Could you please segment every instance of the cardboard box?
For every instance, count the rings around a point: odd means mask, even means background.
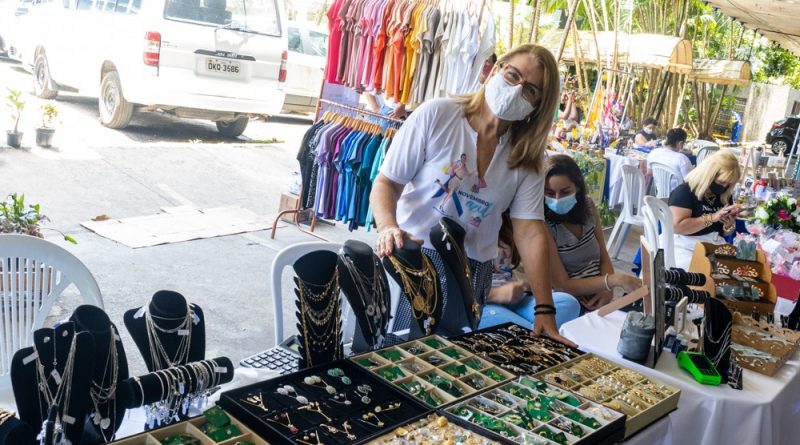
[[[279,212],[282,212],[286,210],[295,210],[299,208],[299,203],[300,197],[297,195],[282,193],[280,198],[279,207]],[[290,213],[282,216],[280,220],[294,224],[296,216],[298,223],[306,222],[311,219],[310,210],[306,209],[305,210],[301,210],[296,213]]]

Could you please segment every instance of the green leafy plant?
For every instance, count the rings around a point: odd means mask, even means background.
[[[13,193],[8,196],[6,201],[0,203],[0,233],[18,233],[43,238],[41,223],[44,221],[50,221],[48,217],[41,213],[41,208],[39,204],[25,205],[25,199],[24,194],[20,195]],[[59,231],[65,240],[76,245],[77,241],[72,237]]]
[[[604,201],[599,203],[597,207],[603,228],[612,227],[615,223],[618,216],[616,212],[610,207],[606,201]]]
[[[25,107],[25,102],[21,98],[21,91],[8,88],[9,94],[7,97],[8,103],[9,108],[11,108],[13,112],[11,116],[10,115],[11,119],[14,123],[14,128],[13,133],[19,133],[18,128],[22,113]]]
[[[41,109],[42,115],[42,128],[52,128],[53,120],[58,116],[59,112],[57,108],[50,103],[42,105]]]

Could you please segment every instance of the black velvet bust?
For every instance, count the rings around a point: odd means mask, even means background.
[[[31,426],[17,418],[10,418],[0,425],[0,445],[35,445],[35,435]]]
[[[411,324],[409,338],[415,338],[432,333],[437,330],[441,322],[442,310],[444,305],[439,275],[432,263],[433,283],[433,290],[432,295],[422,295],[428,305],[433,308],[430,321],[421,313],[415,314],[412,296],[404,286],[400,273],[396,270],[389,257],[383,257],[383,265],[390,276],[399,284],[407,298],[412,309],[412,317],[418,322]],[[405,240],[402,248],[395,247],[392,255],[404,265],[416,270],[422,270],[425,262],[421,245],[410,240]],[[415,288],[423,290],[422,278],[410,274],[408,278],[415,284]]]
[[[205,329],[203,312],[201,308],[193,304],[188,304],[184,296],[177,292],[166,290],[161,290],[155,293],[147,306],[147,310],[153,315],[155,324],[164,329],[174,329],[182,323],[187,313],[187,309],[193,312],[195,317],[192,323],[191,334],[191,340],[187,359],[182,364],[190,362],[203,360],[205,356]],[[140,352],[149,371],[156,371],[152,362],[145,317],[140,308],[128,310],[124,315],[124,323]],[[180,333],[171,334],[156,332],[169,358],[175,357],[179,344],[182,339]]]
[[[34,347],[21,348],[14,355],[11,366],[11,378],[17,409],[20,419],[29,425],[37,435],[50,410],[47,402],[38,385],[37,372],[37,362],[32,354],[37,353],[52,393],[57,392],[58,382],[53,373],[54,368],[58,373],[59,379],[66,377],[65,370],[72,341],[74,336],[76,343],[68,406],[60,407],[65,435],[74,444],[81,443],[84,427],[84,422],[91,405],[89,395],[92,373],[84,370],[94,368],[94,341],[90,333],[75,332],[75,323],[66,322],[54,329],[44,328],[33,332]],[[53,365],[55,355],[56,366]]]
[[[466,232],[462,226],[450,218],[442,218],[439,223],[433,226],[430,231],[430,239],[433,246],[442,259],[446,273],[446,279],[442,281],[447,288],[447,300],[444,310],[448,324],[445,328],[449,334],[460,334],[465,326],[474,331],[479,323],[481,312],[481,306],[475,297],[474,284],[468,258],[466,257],[464,244]]]
[[[390,297],[388,289],[388,280],[378,258],[369,245],[360,241],[349,240],[344,243],[338,259],[339,281],[341,289],[354,312],[357,322],[356,337],[353,342],[353,352],[362,352],[382,347],[390,317]],[[349,270],[348,261],[358,270],[352,275]],[[360,286],[354,281],[354,274],[356,280],[364,279]],[[371,280],[373,285],[368,285]]]
[[[107,314],[97,306],[89,305],[82,305],[75,309],[69,320],[75,323],[77,332],[87,332],[93,336],[95,348],[94,355],[94,366],[92,370],[92,381],[97,383],[103,388],[110,388],[113,371],[111,367],[110,353],[111,341],[113,337],[117,356],[117,388],[122,380],[127,379],[129,375],[126,354],[116,326],[111,322]],[[100,423],[96,423],[92,417],[93,406],[90,401],[89,416],[86,420],[82,444],[95,444],[106,443],[106,439],[111,439],[123,421],[125,413],[125,403],[115,395],[109,402],[99,405],[100,415],[112,421],[104,430]]]
[[[300,356],[299,367],[302,369],[344,358],[341,328],[341,308],[338,281],[337,254],[329,251],[315,251],[307,254],[295,261],[293,268],[296,274],[295,283],[298,287],[294,290],[297,297],[295,304],[298,311],[296,314],[298,322],[297,328],[300,333]],[[311,313],[321,313],[326,311],[330,314],[329,319],[320,325],[313,323]],[[307,292],[317,295],[323,294],[320,301],[314,301],[314,297],[307,295],[301,297],[300,286],[296,280],[301,280]],[[327,292],[323,293],[328,285]]]

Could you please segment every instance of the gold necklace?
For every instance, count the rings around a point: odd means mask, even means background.
[[[422,256],[423,264],[421,269],[416,269],[409,265],[403,264],[402,260],[391,254],[388,258],[401,278],[403,290],[411,297],[412,310],[415,320],[426,318],[428,322],[426,330],[429,335],[436,322],[433,314],[438,304],[439,295],[435,280],[437,279],[434,267],[427,256],[423,252]],[[421,279],[421,283],[418,285],[413,281],[412,276]]]
[[[338,268],[320,293],[313,293],[303,280],[296,276],[296,282],[298,289],[298,295],[301,310],[300,319],[303,332],[303,338],[305,345],[304,350],[308,367],[313,366],[311,355],[311,349],[324,352],[333,340],[335,359],[341,357],[341,321],[339,315],[338,297],[339,293]],[[308,300],[320,302],[326,298],[333,288],[333,296],[323,310],[317,310],[312,308]],[[329,323],[335,314],[337,320],[333,323]],[[320,332],[319,327],[324,327]]]
[[[470,268],[468,259],[454,238],[450,233],[442,221],[440,219],[439,224],[441,229],[445,235],[448,241],[448,244],[453,246],[457,257],[464,270],[464,273],[468,281],[469,288],[472,292],[472,310],[476,321],[480,320],[481,309],[477,302]]]

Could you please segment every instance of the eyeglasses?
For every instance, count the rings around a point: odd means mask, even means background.
[[[537,86],[531,83],[526,82],[519,70],[509,64],[505,64],[503,67],[503,79],[509,84],[515,86],[522,85],[522,97],[532,104],[541,97],[542,93],[541,89]]]

